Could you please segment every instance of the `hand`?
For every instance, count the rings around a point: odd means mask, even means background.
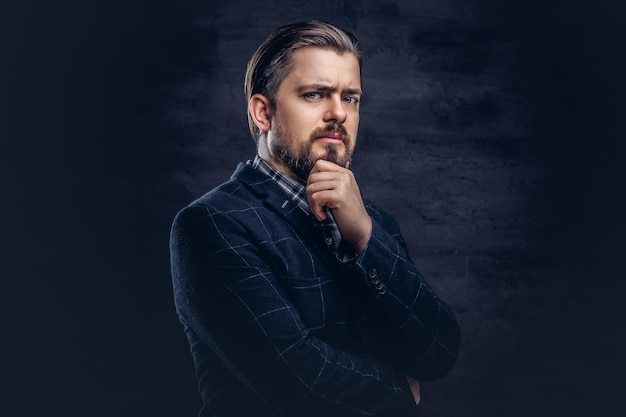
[[[319,221],[325,220],[327,216],[323,208],[325,206],[331,209],[334,218],[341,234],[344,239],[354,246],[357,251],[361,252],[366,246],[371,236],[372,226],[372,221],[365,208],[354,174],[348,169],[324,160],[318,160],[312,169],[307,182],[307,198],[309,206],[312,212]]]
[[[420,386],[419,381],[407,375],[407,379],[414,399],[416,404],[419,404],[421,399],[420,392]]]

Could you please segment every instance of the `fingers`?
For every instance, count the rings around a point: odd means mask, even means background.
[[[311,178],[306,190],[308,202],[312,212],[319,221],[325,220],[327,216],[323,206],[325,206],[333,210],[339,209],[349,203],[355,198],[347,192],[350,188],[349,184],[335,175],[327,173],[319,173],[317,177]]]
[[[307,185],[307,194],[312,195],[323,191],[332,190],[336,190],[340,192],[343,188],[348,188],[348,185],[345,183],[337,180],[333,178],[325,179],[318,178],[314,180]]]
[[[318,221],[324,221],[327,217],[326,213],[324,210],[324,206],[326,205],[326,201],[321,200],[318,196],[314,195],[321,189],[319,184],[315,183],[309,183],[306,188],[307,198],[308,203],[311,211],[314,214]],[[328,185],[325,186],[328,187]]]
[[[309,206],[311,211],[318,221],[322,221],[326,220],[327,216],[326,212],[324,210],[324,204],[320,204],[315,202],[310,198],[309,199]]]
[[[307,195],[311,211],[319,221],[324,221],[327,217],[324,206],[334,209],[338,208],[341,203],[346,197],[340,197],[345,194],[353,180],[351,172],[329,161],[319,160],[312,169],[307,182]]]
[[[421,400],[421,393],[419,381],[409,376],[407,376],[407,380],[408,380],[412,395],[416,404],[419,404]]]
[[[337,165],[331,163],[330,169],[328,171],[325,164],[315,165],[308,178],[307,183],[307,189],[314,185],[314,190],[317,191],[324,189],[330,189],[335,187],[335,184],[346,184],[344,185],[356,184],[356,180],[352,171],[342,168]]]
[[[349,161],[346,165],[346,167],[342,167],[332,162],[319,159],[315,164],[312,169],[310,173],[311,174],[318,172],[323,172],[327,171],[336,172],[341,172],[347,169],[349,165]]]
[[[333,190],[325,190],[314,193],[308,195],[309,204],[313,211],[317,211],[317,208],[326,206],[332,210],[339,209],[342,207],[341,197]]]

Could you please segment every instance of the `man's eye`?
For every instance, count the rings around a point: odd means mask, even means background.
[[[321,98],[321,94],[320,93],[312,92],[308,92],[310,93],[305,93],[304,96],[307,99],[315,100]]]
[[[344,101],[345,101],[349,104],[357,104],[358,102],[358,98],[356,97],[344,97]]]

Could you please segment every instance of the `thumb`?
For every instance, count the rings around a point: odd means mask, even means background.
[[[310,204],[310,207],[311,211],[317,219],[318,221],[322,221],[327,219],[327,215],[324,209],[324,206],[317,204]]]

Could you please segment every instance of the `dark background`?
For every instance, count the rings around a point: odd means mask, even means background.
[[[172,301],[168,254],[168,228],[178,209],[229,177],[237,162],[253,157],[254,147],[247,130],[242,84],[246,61],[269,32],[280,24],[316,18],[333,22],[355,33],[364,46],[364,101],[354,169],[364,194],[397,216],[416,262],[431,284],[459,315],[465,337],[457,367],[443,380],[423,385],[423,416],[623,416],[623,302],[626,250],[625,196],[626,22],[620,2],[474,0],[470,1],[238,1],[104,1],[22,2],[3,11],[2,141],[3,219],[3,318],[1,415],[10,416],[194,416],[199,406],[192,362]]]

